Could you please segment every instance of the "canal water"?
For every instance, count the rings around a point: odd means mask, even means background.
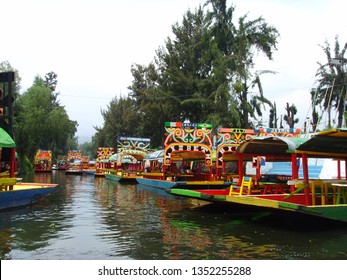
[[[328,260],[347,259],[347,227],[339,224],[302,223],[294,217],[289,218],[280,214],[272,214],[266,211],[260,212],[246,212],[235,209],[216,207],[191,199],[169,195],[165,191],[136,184],[122,184],[88,175],[66,175],[61,171],[53,171],[52,174],[36,174],[23,180],[40,182],[59,183],[60,188],[33,206],[9,211],[0,212],[0,256],[2,260],[198,260],[274,260]]]

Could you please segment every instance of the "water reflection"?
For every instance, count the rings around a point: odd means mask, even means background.
[[[122,184],[88,175],[78,176],[73,175],[65,176],[64,172],[57,171],[50,174],[41,174],[25,179],[49,182],[58,182],[62,187],[34,206],[11,211],[0,212],[0,259],[346,259],[347,245],[347,228],[305,229],[283,227],[284,216],[275,222],[268,223],[269,212],[247,213],[214,208],[192,199],[188,199],[172,196],[161,190],[140,185]]]

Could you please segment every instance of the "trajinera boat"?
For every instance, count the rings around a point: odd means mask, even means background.
[[[45,150],[37,149],[34,158],[34,168],[35,172],[52,172],[52,150]]]
[[[71,150],[68,152],[67,159],[67,164],[65,172],[66,175],[81,175],[83,174],[82,161],[82,157],[83,155],[82,150]]]
[[[175,187],[178,188],[185,188],[194,189],[203,187],[207,188],[218,189],[228,187],[231,183],[215,177],[213,162],[212,141],[212,124],[182,122],[165,122],[165,131],[166,137],[164,143],[164,149],[147,155],[144,160],[145,162],[145,171],[142,178],[136,178],[138,183],[164,189]]]
[[[242,165],[244,161],[251,160],[256,171],[254,175],[244,174],[241,169],[238,176],[242,179],[227,190],[217,191],[202,189],[193,191],[189,190],[174,189],[168,190],[172,194],[195,198],[217,203],[221,203],[233,206],[242,206],[254,209],[266,209],[276,212],[292,213],[294,217],[300,216],[309,222],[314,219],[343,222],[347,222],[347,193],[346,168],[347,154],[346,150],[347,140],[347,129],[341,128],[320,132],[310,137],[303,138],[274,136],[258,137],[253,138],[236,147],[234,155],[238,160],[238,164]],[[316,178],[310,176],[311,167],[309,163],[312,159],[330,160],[331,170],[335,170],[334,175],[331,171],[331,176]],[[291,162],[291,174],[261,174],[262,166],[269,162]]]
[[[136,178],[141,178],[144,170],[143,161],[145,157],[148,153],[150,149],[150,138],[127,137],[119,136],[117,138],[117,154],[112,155],[108,160],[112,163],[110,169],[106,170],[105,177],[110,180],[121,182],[125,182],[132,183],[136,182]]]
[[[12,138],[4,129],[0,128],[0,162],[6,162],[9,166],[9,172],[8,177],[0,177],[0,210],[4,210],[19,207],[30,205],[36,203],[40,199],[55,190],[58,186],[58,184],[34,183],[30,183],[18,182],[14,175],[16,167],[15,150],[16,145]],[[1,156],[5,153],[10,155],[8,159]]]
[[[99,147],[97,150],[97,155],[95,165],[94,176],[99,177],[105,177],[105,174],[108,173],[107,170],[110,169],[112,163],[111,162],[109,159],[115,152],[115,148],[113,147]]]

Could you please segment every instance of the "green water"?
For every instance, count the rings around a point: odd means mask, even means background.
[[[61,171],[54,171],[53,174],[37,174],[32,178],[23,178],[29,181],[60,183],[60,188],[34,206],[8,211],[0,212],[0,259],[95,260],[109,259],[136,260],[209,259],[230,259],[253,260],[268,259],[347,259],[347,227],[318,224],[301,223],[278,214],[274,216],[267,212],[249,213],[233,209],[220,208],[203,205],[197,200],[172,196],[161,190],[134,184],[128,185],[110,181],[104,178],[95,178],[89,175],[66,175]]]

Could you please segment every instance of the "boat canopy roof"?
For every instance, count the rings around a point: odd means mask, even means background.
[[[297,148],[296,153],[306,154],[311,157],[315,157],[320,158],[318,157],[329,158],[342,158],[347,159],[347,128],[337,128],[335,129],[329,130],[317,133],[316,135],[312,136],[309,140],[302,144]]]
[[[16,145],[12,137],[2,128],[0,128],[0,148],[12,148],[16,147]]]
[[[267,156],[268,159],[280,161],[283,160],[289,160],[292,153],[294,153],[299,146],[309,140],[309,138],[290,137],[268,136],[258,136],[260,137],[255,137],[246,142],[242,143],[236,150],[237,154],[242,154],[260,156]]]
[[[163,159],[164,154],[164,150],[157,150],[159,151],[155,151],[148,154],[143,158],[146,160],[156,160]]]

